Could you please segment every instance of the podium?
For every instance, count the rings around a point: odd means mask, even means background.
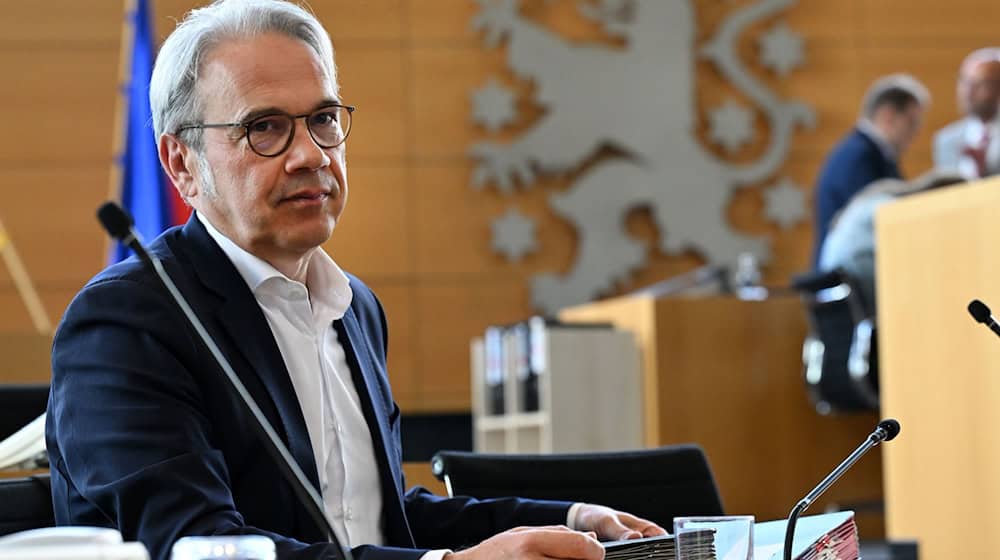
[[[922,556],[929,558],[987,558],[993,555],[992,535],[1000,523],[1000,431],[1000,341],[984,325],[976,324],[965,308],[976,297],[993,306],[995,315],[1000,307],[1000,256],[995,228],[1000,211],[1000,180],[993,179],[907,197],[881,209],[876,217],[877,316],[879,327],[881,389],[883,414],[897,418],[903,427],[900,437],[885,447],[886,517],[889,538],[918,538]]]
[[[570,308],[559,314],[564,321],[609,321],[619,328],[633,332],[641,350],[644,442],[647,447],[692,442],[702,445],[712,466],[727,514],[755,514],[758,519],[783,519],[797,502],[866,438],[878,421],[872,413],[822,417],[810,405],[801,376],[801,350],[807,327],[801,302],[793,295],[781,295],[760,301],[746,301],[731,297],[652,298],[647,296],[622,297]],[[863,538],[881,538],[884,532],[881,514],[864,513],[860,507],[882,500],[881,459],[877,448],[839,481],[812,509],[819,511],[832,502],[843,508],[859,508],[858,521]]]

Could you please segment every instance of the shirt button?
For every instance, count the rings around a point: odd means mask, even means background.
[[[352,508],[348,507],[345,513],[345,520],[350,521],[354,520],[353,519],[353,513]]]

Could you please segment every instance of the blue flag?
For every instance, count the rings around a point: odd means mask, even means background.
[[[133,216],[136,229],[147,242],[178,221],[175,203],[176,196],[164,175],[159,162],[156,143],[151,126],[151,111],[148,94],[148,89],[154,61],[153,31],[150,18],[150,0],[136,0],[133,12],[126,14],[125,25],[131,27],[131,44],[124,46],[131,51],[128,80],[122,86],[127,99],[125,107],[125,139],[124,152],[119,155],[122,181],[120,190],[121,206]],[[129,255],[130,249],[117,243],[110,256],[111,263],[121,261]]]

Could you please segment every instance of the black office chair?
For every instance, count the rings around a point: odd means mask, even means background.
[[[701,448],[695,445],[676,445],[644,450],[566,454],[519,455],[440,451],[432,458],[431,465],[434,475],[445,483],[450,495],[464,495],[479,498],[518,496],[527,498],[578,501],[601,504],[646,518],[665,527],[671,527],[674,516],[693,515],[723,515],[722,502],[706,457]]]
[[[50,477],[47,473],[24,478],[10,479],[0,479],[0,536],[6,535],[20,531],[55,526],[51,492]]]
[[[792,286],[801,296],[807,314],[810,330],[803,345],[803,376],[810,399],[819,413],[846,412],[877,410],[879,406],[877,342],[875,321],[870,310],[875,307],[864,301],[855,279],[841,268],[832,271],[804,274],[793,279]]]
[[[46,411],[49,388],[48,384],[0,384],[0,441],[16,432]]]

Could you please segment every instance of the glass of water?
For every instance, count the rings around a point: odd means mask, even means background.
[[[275,560],[276,556],[274,543],[270,538],[260,535],[239,535],[229,536],[183,537],[172,546],[171,560]]]
[[[674,533],[676,541],[677,560],[752,560],[754,516],[720,516],[678,517],[674,519]]]

